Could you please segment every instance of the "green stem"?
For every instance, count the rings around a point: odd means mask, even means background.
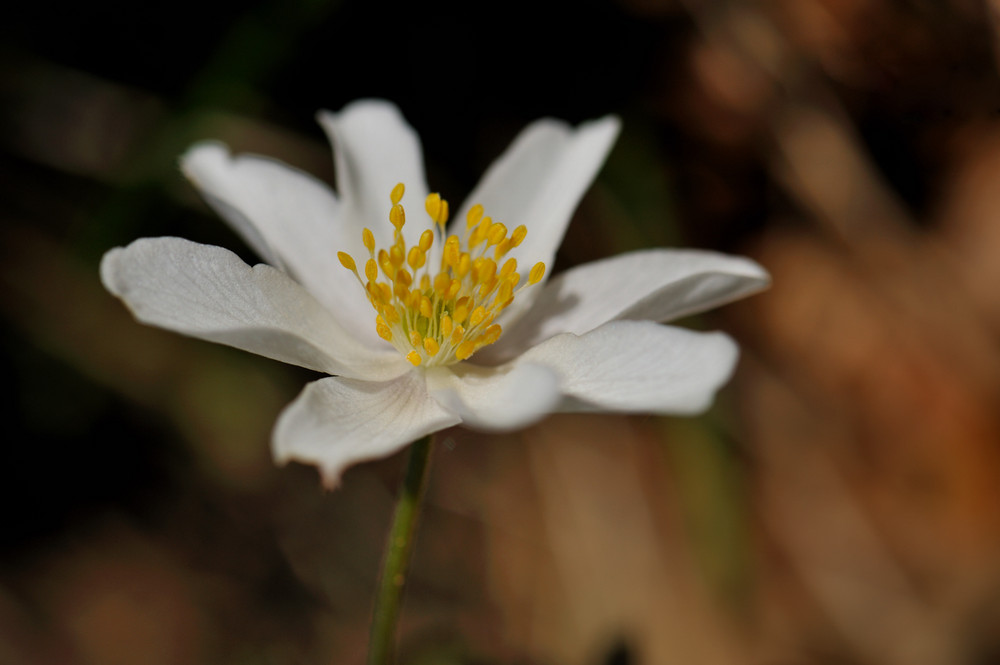
[[[393,662],[395,635],[405,581],[417,524],[427,483],[430,456],[433,438],[429,435],[412,444],[405,475],[390,529],[375,603],[369,643],[368,665],[389,665]]]

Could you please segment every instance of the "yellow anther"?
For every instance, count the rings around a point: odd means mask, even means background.
[[[392,341],[392,333],[390,328],[383,317],[380,315],[376,317],[376,331],[379,336],[387,341]]]
[[[506,261],[502,267],[499,272],[499,277],[504,278],[511,274],[516,272],[517,266],[517,262],[516,258],[511,258]]]
[[[510,238],[505,238],[498,244],[494,250],[494,259],[499,260],[503,256],[510,250],[511,246],[511,242]]]
[[[543,277],[545,273],[545,264],[542,262],[537,262],[532,268],[529,274],[529,286],[538,283]]]
[[[459,344],[455,352],[455,355],[458,360],[464,360],[471,356],[476,351],[475,343],[469,339]]]
[[[425,200],[425,209],[428,214],[436,223],[440,223],[440,217],[442,213],[442,200],[439,193],[430,193]]]
[[[405,225],[405,212],[403,206],[396,204],[390,209],[389,220],[398,232]]]
[[[431,230],[428,229],[423,231],[420,237],[418,245],[422,251],[427,252],[433,244],[434,235]]]
[[[340,262],[345,268],[352,271],[356,273],[357,271],[355,262],[353,258],[348,254],[344,252],[340,251],[337,254],[337,255]]]
[[[424,251],[419,247],[412,247],[409,251],[407,258],[407,262],[415,271],[424,265],[426,258]]]
[[[446,272],[439,272],[435,277],[433,283],[434,289],[439,295],[443,296],[447,291],[450,285],[450,278]]]
[[[473,249],[479,245],[486,238],[492,224],[492,219],[488,216],[484,216],[480,221],[476,228],[471,234],[469,238],[469,248]]]
[[[447,242],[444,248],[443,258],[446,265],[457,269],[461,257],[461,253],[459,249],[459,245],[456,238],[456,243]],[[452,236],[453,239],[456,236]]]
[[[492,280],[496,273],[497,267],[495,262],[491,259],[485,259],[478,271],[477,280],[475,280],[481,284],[487,284]]]
[[[408,309],[415,311],[419,309],[421,301],[422,296],[418,290],[412,290],[407,297],[405,304]]]
[[[511,248],[519,246],[526,236],[527,230],[524,225],[520,225],[515,228],[510,237],[510,244]]]
[[[487,328],[482,338],[483,344],[486,345],[492,344],[498,340],[502,332],[501,326],[497,324],[493,324]]]
[[[443,232],[444,227],[447,222],[449,215],[449,206],[447,201],[442,199],[441,203],[441,207],[437,221]]]
[[[494,300],[497,303],[503,303],[511,297],[513,290],[509,281],[505,279],[501,283],[497,291],[497,294]]]
[[[452,317],[455,323],[459,324],[463,322],[468,315],[469,311],[467,305],[463,304],[457,304],[452,313]]]
[[[503,330],[493,321],[517,297],[515,289],[520,279],[517,260],[506,256],[510,249],[521,244],[526,235],[525,225],[518,226],[510,235],[504,224],[496,223],[486,215],[482,205],[474,205],[466,215],[466,236],[464,240],[455,234],[444,239],[444,227],[449,215],[448,203],[436,193],[426,196],[425,208],[435,224],[439,225],[443,245],[440,252],[440,268],[427,266],[429,253],[436,242],[438,230],[431,228],[423,230],[416,244],[409,246],[404,237],[405,211],[401,203],[405,187],[400,184],[392,189],[389,219],[395,229],[391,242],[380,248],[376,247],[375,236],[371,229],[363,228],[361,239],[369,256],[364,262],[364,276],[359,275],[355,258],[344,252],[338,252],[338,260],[359,279],[371,304],[377,313],[375,325],[379,337],[393,344],[414,366],[451,364],[469,358],[479,349],[498,340]],[[530,271],[529,280],[532,285],[544,279],[545,265],[539,262]]]
[[[489,229],[487,236],[487,246],[496,245],[503,241],[506,236],[507,231],[506,226],[501,223],[494,223]]]
[[[393,188],[390,195],[390,198],[393,205],[397,205],[401,200],[403,196],[405,191],[405,187],[404,183],[397,183]]]
[[[466,217],[467,229],[471,229],[477,224],[478,224],[484,213],[484,207],[480,204],[475,204],[468,212]]]
[[[402,249],[399,245],[393,245],[389,251],[389,260],[392,265],[397,268],[401,266],[404,262],[404,253]]]

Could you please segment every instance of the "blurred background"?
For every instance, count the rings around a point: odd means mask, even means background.
[[[369,95],[392,99],[422,135],[431,185],[457,204],[520,128],[545,114],[576,122],[611,112],[623,117],[625,131],[570,228],[555,269],[640,247],[682,244],[750,255],[772,271],[771,291],[684,324],[727,330],[744,348],[739,371],[710,414],[698,419],[559,415],[509,437],[449,430],[438,446],[401,629],[401,662],[411,665],[842,664],[1000,664],[1000,88],[997,74],[1000,3],[959,0],[582,0],[567,7],[538,1],[399,3],[325,0],[91,2],[18,4],[0,23],[0,358],[7,397],[0,401],[0,663],[35,665],[363,663],[373,586],[403,457],[354,467],[336,492],[325,492],[311,467],[274,467],[267,444],[275,416],[314,375],[307,371],[138,325],[100,285],[96,267],[103,251],[142,236],[176,235],[250,254],[180,176],[175,159],[192,141],[209,137],[282,159],[331,181],[332,160],[313,113]]]

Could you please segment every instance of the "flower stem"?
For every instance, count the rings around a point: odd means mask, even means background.
[[[400,610],[403,591],[417,524],[427,483],[430,456],[433,436],[429,435],[412,444],[405,475],[389,532],[375,603],[369,643],[368,665],[389,665],[393,662],[396,626]]]

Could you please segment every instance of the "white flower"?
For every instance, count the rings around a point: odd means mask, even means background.
[[[334,146],[337,193],[307,174],[260,156],[231,156],[222,144],[194,145],[182,158],[182,169],[210,203],[268,263],[250,267],[230,251],[177,238],[141,239],[105,254],[101,266],[102,282],[144,323],[228,345],[332,375],[310,383],[279,418],[272,441],[276,461],[297,460],[318,465],[327,485],[335,485],[347,465],[387,455],[429,433],[458,424],[489,430],[521,428],[554,411],[609,411],[693,414],[703,411],[730,375],[739,352],[729,336],[662,326],[659,322],[704,310],[765,288],[768,274],[751,260],[701,251],[656,249],[625,254],[577,267],[546,281],[543,264],[551,263],[574,209],[606,157],[620,125],[610,116],[574,127],[547,118],[528,126],[487,172],[447,230],[434,222],[447,218],[447,204],[427,191],[419,139],[391,103],[366,100],[318,117]]]

